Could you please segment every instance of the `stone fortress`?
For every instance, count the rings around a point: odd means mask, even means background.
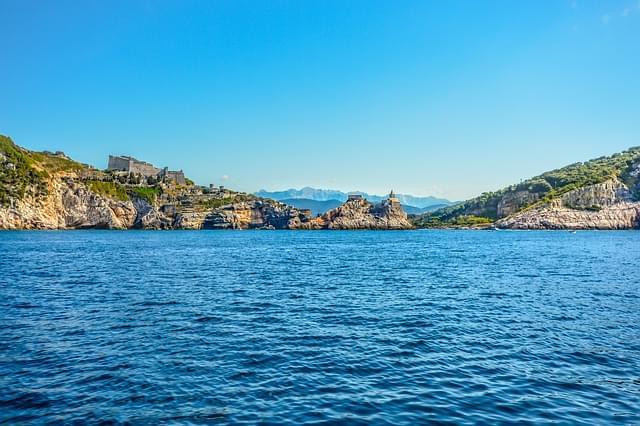
[[[145,177],[152,177],[160,179],[166,179],[174,182],[180,185],[186,185],[186,180],[182,170],[176,171],[171,171],[166,167],[160,169],[149,163],[141,161],[129,156],[117,156],[109,155],[108,165],[107,170],[139,174]]]

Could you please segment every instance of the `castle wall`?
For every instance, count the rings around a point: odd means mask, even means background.
[[[146,177],[150,176],[163,178],[164,177],[180,185],[186,185],[186,179],[182,170],[178,171],[169,171],[167,167],[160,169],[155,167],[151,164],[146,162],[140,161],[132,157],[124,156],[115,156],[109,155],[108,170],[115,170],[128,172],[142,175]]]
[[[130,157],[111,156],[110,154],[108,164],[108,170],[114,170],[125,171],[140,174],[144,176],[157,176],[161,170],[148,163],[140,161]]]
[[[133,161],[130,167],[130,172],[142,174],[144,176],[156,176],[160,173],[160,169],[155,167],[150,164],[136,161]]]
[[[112,170],[129,171],[131,159],[123,157],[113,156],[110,155],[109,157],[107,170]]]
[[[181,185],[186,185],[186,181],[184,173],[181,171],[167,171],[166,170],[165,175],[168,179],[172,180],[178,184]]]

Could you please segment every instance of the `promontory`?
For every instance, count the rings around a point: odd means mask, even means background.
[[[105,171],[76,162],[61,152],[34,152],[18,146],[8,137],[0,135],[0,229],[241,229],[350,230],[354,229],[395,230],[422,228],[525,229],[640,229],[640,146],[627,151],[550,171],[494,192],[486,192],[475,198],[420,215],[407,215],[393,191],[382,202],[372,203],[354,193],[341,206],[314,216],[310,211],[267,198],[231,190],[221,186],[198,186],[187,178],[182,170],[170,170],[127,156],[110,156]]]
[[[358,196],[351,197],[342,206],[315,217],[307,209],[301,209],[273,200],[212,185],[205,187],[196,185],[185,176],[182,170],[168,170],[128,156],[109,156],[107,170],[102,170],[74,161],[61,152],[34,152],[18,146],[8,137],[0,135],[0,229],[222,229],[409,229],[414,228],[393,192],[382,202],[373,204]]]

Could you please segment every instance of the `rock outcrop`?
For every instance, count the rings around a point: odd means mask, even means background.
[[[137,214],[136,208],[131,201],[121,201],[92,192],[87,186],[76,182],[72,178],[66,177],[55,177],[49,180],[46,195],[36,195],[33,190],[20,199],[13,199],[9,206],[0,207],[0,229],[69,229],[100,228],[121,229],[133,227]]]
[[[197,209],[188,208],[171,211],[163,206],[152,205],[146,200],[132,196],[130,200],[123,201],[93,192],[88,186],[67,176],[66,178],[54,177],[49,180],[49,187],[46,195],[28,195],[20,199],[13,200],[10,205],[0,207],[0,229],[85,229],[90,228],[113,229],[297,229],[302,228],[301,224],[311,220],[309,213],[275,201],[258,199],[234,202],[212,209],[201,208]]]
[[[214,210],[205,217],[202,226],[203,229],[294,229],[298,228],[300,224],[309,222],[311,218],[309,213],[276,201],[263,199],[256,199],[254,200],[241,202],[223,206]]]
[[[617,179],[612,179],[605,182],[571,191],[551,201],[514,214],[496,222],[498,228],[513,229],[598,229],[602,230],[611,229],[632,229],[640,227],[640,202],[634,202],[632,193],[626,185]]]
[[[360,198],[347,200],[344,204],[332,210],[317,218],[307,222],[289,224],[294,229],[323,229],[346,230],[358,230],[362,229],[375,230],[394,230],[413,229],[412,225],[398,200],[394,198],[393,193],[390,198],[376,204],[371,203],[365,199]]]
[[[390,200],[375,205],[365,200],[349,201],[320,217],[313,218],[310,211],[296,208],[276,201],[240,194],[236,202],[234,197],[229,197],[230,202],[214,208],[195,208],[196,196],[182,198],[182,202],[191,207],[153,204],[132,194],[128,200],[120,200],[94,191],[76,175],[66,173],[48,178],[46,194],[37,194],[34,189],[21,199],[13,199],[9,205],[0,206],[0,229],[85,229],[89,228],[116,229],[292,229],[300,230],[335,229],[408,229],[412,227],[399,203]]]
[[[640,228],[638,209],[640,205],[640,147],[634,147],[625,151],[583,162],[575,163],[559,169],[549,171],[496,191],[484,193],[476,197],[439,210],[410,218],[417,227],[447,227],[531,229],[635,229]]]
[[[0,135],[0,229],[80,229],[93,228],[116,229],[360,229],[406,229],[412,227],[394,195],[382,203],[374,205],[365,200],[351,201],[321,217],[313,218],[309,210],[297,208],[277,201],[215,187],[204,188],[162,175],[151,180],[138,173],[118,170],[101,171],[73,161],[65,155],[33,152],[17,146],[8,138]]]

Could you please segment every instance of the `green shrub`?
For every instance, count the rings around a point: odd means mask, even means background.
[[[86,183],[91,191],[97,194],[116,199],[122,201],[126,201],[130,199],[124,187],[114,182],[107,182],[92,180],[88,180]]]
[[[48,173],[51,174],[63,171],[79,171],[87,167],[72,160],[63,157],[41,152],[30,152],[30,155],[34,162]]]
[[[427,227],[434,226],[454,225],[467,220],[458,218],[471,216],[487,218],[491,220],[500,219],[498,212],[498,205],[504,197],[519,191],[527,191],[540,197],[538,202],[525,201],[518,207],[518,211],[548,203],[572,190],[604,182],[613,178],[619,178],[633,190],[640,188],[638,177],[631,173],[632,167],[640,162],[640,147],[635,147],[626,151],[607,157],[602,157],[583,163],[575,163],[560,169],[547,172],[522,182],[495,192],[484,193],[477,197],[464,202],[422,215],[413,219],[417,226]],[[640,191],[635,190],[634,196],[640,200]],[[592,211],[596,206],[589,207]]]
[[[130,190],[131,195],[138,198],[142,199],[146,201],[150,204],[154,204],[157,198],[162,192],[159,187],[137,187]]]
[[[16,146],[10,138],[0,135],[0,152],[2,160],[0,163],[0,205],[8,205],[12,199],[20,199],[24,197],[28,190],[34,188],[37,193],[46,193],[47,189],[46,180],[47,174],[43,171],[36,169],[34,160],[30,157],[29,152]]]
[[[455,219],[451,224],[458,226],[471,226],[476,225],[489,224],[493,222],[493,220],[489,218],[471,215],[466,216],[460,216]]]
[[[198,205],[206,209],[213,209],[218,208],[224,205],[230,204],[237,201],[242,201],[234,197],[224,197],[226,198],[213,199],[201,200]]]

